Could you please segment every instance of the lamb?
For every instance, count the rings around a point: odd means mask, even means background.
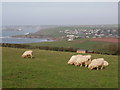
[[[88,69],[92,70],[93,68],[97,68],[98,71],[99,67],[102,69],[103,69],[104,65],[104,59],[103,58],[99,58],[97,59],[93,59],[90,64],[89,63]]]
[[[91,61],[91,55],[83,55],[85,56],[78,57],[75,63],[75,66],[80,66],[78,65],[82,66],[84,63],[86,68],[87,66]]]
[[[22,58],[28,58],[29,55],[32,59],[33,56],[32,55],[33,51],[29,50],[30,51],[26,51],[22,54]]]
[[[68,62],[68,64],[74,65],[78,57],[81,57],[83,55],[73,55]]]

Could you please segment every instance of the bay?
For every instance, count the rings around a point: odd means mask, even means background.
[[[10,36],[21,35],[25,35],[27,33],[33,33],[39,31],[37,29],[33,28],[23,28],[25,29],[17,30],[2,30],[2,36],[0,36],[0,39],[2,39],[2,43],[19,43],[17,44],[24,43],[31,43],[42,42],[46,42],[51,41],[53,40],[49,40],[46,38],[18,38],[12,37]]]

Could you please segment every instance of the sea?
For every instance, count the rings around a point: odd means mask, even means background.
[[[13,43],[20,44],[24,43],[22,44],[27,43],[31,43],[44,42],[50,42],[54,40],[49,40],[46,38],[24,38],[12,37],[10,36],[21,35],[25,35],[27,33],[34,33],[38,31],[37,29],[31,28],[23,28],[25,29],[17,30],[4,30],[0,31],[2,32],[2,35],[0,35],[1,43]]]

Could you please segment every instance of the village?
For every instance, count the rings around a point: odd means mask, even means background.
[[[76,29],[72,30],[68,29],[61,31],[59,31],[59,33],[63,33],[67,36],[63,36],[62,38],[66,38],[64,37],[68,38],[68,41],[71,41],[77,38],[96,38],[109,37],[113,37],[118,38],[119,37],[118,32],[119,31],[115,29],[111,29],[105,30],[101,29],[97,28],[99,29]]]

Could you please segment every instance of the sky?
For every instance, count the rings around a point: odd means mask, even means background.
[[[5,25],[88,25],[105,24],[117,24],[118,22],[118,3],[116,2],[6,2],[2,3],[2,24]]]
[[[120,0],[1,0],[1,2],[119,2]]]

